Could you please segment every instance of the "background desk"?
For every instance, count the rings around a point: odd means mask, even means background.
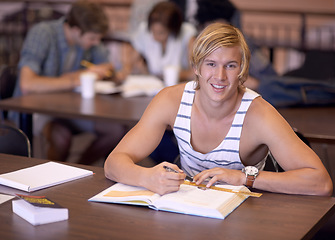
[[[329,143],[335,143],[335,129],[334,125],[335,121],[335,107],[310,107],[306,108],[282,108],[278,110],[289,123],[293,127],[297,128],[301,132],[309,139],[312,141],[319,141]]]
[[[138,97],[124,98],[118,94],[112,95],[96,95],[95,99],[89,100],[82,99],[80,94],[72,92],[60,92],[56,93],[33,94],[4,100],[0,100],[0,109],[6,110],[10,110],[28,114],[37,113],[47,114],[52,116],[70,118],[78,118],[94,120],[102,120],[117,121],[131,125],[136,124],[141,117],[145,109],[152,99],[152,97]],[[332,127],[335,120],[335,107],[317,107],[313,108],[286,108],[278,109],[291,126],[297,128],[304,134],[310,137],[321,135],[330,139],[335,138],[335,128]]]
[[[335,121],[335,106],[331,107],[319,107],[297,108],[286,108],[278,109],[285,119],[289,122],[291,126],[297,128],[309,141],[313,150],[316,152],[323,162],[327,169],[334,183],[335,183],[335,129],[334,125]],[[333,195],[335,196],[335,190]],[[334,220],[335,223],[335,217]]]
[[[79,93],[71,92],[58,92],[52,93],[32,94],[14,98],[7,99],[0,101],[0,108],[4,110],[10,110],[19,112],[32,114],[33,113],[39,113],[46,114],[57,117],[70,118],[79,118],[93,120],[108,120],[117,121],[128,124],[135,124],[141,117],[145,109],[153,97],[139,97],[123,98],[120,94],[108,95],[102,95],[98,94],[92,99],[83,99]]]
[[[15,111],[21,113],[26,113],[25,118],[20,121],[20,127],[32,140],[32,125],[31,114],[38,113],[50,115],[55,117],[68,118],[77,118],[98,121],[116,121],[131,126],[135,125],[141,117],[148,104],[151,102],[152,97],[139,97],[123,98],[120,94],[108,95],[103,95],[97,94],[95,98],[91,99],[83,99],[79,93],[71,92],[58,92],[54,93],[31,94],[15,98],[7,99],[0,101],[0,109]]]
[[[224,220],[220,220],[158,211],[145,207],[87,202],[89,198],[113,184],[114,183],[104,177],[103,168],[73,164],[70,164],[95,171],[95,175],[31,193],[33,195],[44,195],[69,209],[69,220],[61,222],[34,227],[12,212],[11,201],[0,205],[0,239],[136,239],[169,239],[190,239],[194,240],[201,239],[280,239],[310,239],[335,211],[335,199],[328,197],[305,196],[265,193],[259,198],[249,198]],[[45,162],[39,159],[29,159],[22,157],[0,154],[0,174]],[[0,185],[0,193],[27,193]]]

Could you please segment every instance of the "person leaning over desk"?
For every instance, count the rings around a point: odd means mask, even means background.
[[[54,21],[42,22],[34,25],[27,35],[21,53],[19,65],[20,73],[20,85],[22,93],[43,92],[61,90],[71,90],[80,85],[80,81],[79,77],[82,72],[87,70],[92,71],[98,74],[100,78],[104,77],[113,67],[108,61],[107,51],[100,43],[102,36],[108,32],[108,20],[102,10],[98,5],[84,1],[77,1],[72,6],[67,16]],[[89,69],[84,69],[81,65],[82,59],[96,64]]]
[[[19,86],[22,94],[41,93],[65,90],[72,90],[80,85],[80,74],[86,71],[95,72],[100,79],[109,74],[113,67],[108,61],[108,53],[105,47],[101,43],[101,39],[108,30],[108,20],[102,8],[98,4],[87,1],[77,1],[72,4],[71,8],[66,17],[57,20],[39,23],[32,27],[26,38],[21,51],[19,66]],[[97,137],[83,154],[79,161],[81,163],[88,164],[92,160],[101,157],[106,157],[124,134],[123,126],[104,122],[94,123],[89,121],[79,120],[53,119],[44,126],[43,132],[50,145],[48,152],[48,159],[54,160],[65,161],[69,153],[72,135],[83,131],[87,131],[96,133]],[[83,59],[94,64],[86,70],[80,65]]]
[[[240,31],[235,27],[221,23],[213,23],[205,28],[199,35],[195,41],[191,58],[191,62],[196,76],[195,80],[166,88],[157,94],[149,105],[138,124],[128,132],[118,145],[107,158],[104,168],[106,177],[115,181],[131,185],[141,186],[160,194],[177,191],[187,175],[194,177],[194,181],[199,184],[209,177],[212,177],[207,186],[213,185],[217,181],[222,181],[234,185],[247,185],[262,190],[281,193],[315,195],[332,195],[333,187],[329,174],[316,154],[300,140],[289,125],[276,110],[256,93],[244,87],[243,84],[248,75],[250,53],[244,38]],[[171,163],[163,162],[151,168],[145,168],[135,164],[149,155],[159,143],[164,132],[168,126],[172,127],[177,139],[180,152],[181,169]],[[280,173],[261,170],[269,150],[285,171]],[[253,179],[252,173],[247,182],[245,173],[241,171],[245,166],[257,167],[259,173],[253,181],[248,181]],[[166,171],[163,166],[171,167],[180,173],[175,173]]]

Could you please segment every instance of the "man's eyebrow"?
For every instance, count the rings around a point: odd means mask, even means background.
[[[228,62],[225,64],[236,63],[238,64],[238,61],[237,60],[233,60]]]
[[[237,63],[238,65],[238,61],[236,60],[232,60],[225,63],[226,64]],[[204,62],[217,62],[215,60],[209,59],[205,59]]]
[[[208,59],[204,59],[204,62],[210,62],[208,61],[213,62],[214,62],[214,60]]]

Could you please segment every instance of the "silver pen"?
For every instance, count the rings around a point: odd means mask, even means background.
[[[179,172],[172,168],[164,165],[163,167],[166,171],[170,172],[179,173]],[[186,174],[185,180],[187,180],[191,182],[193,182],[193,178],[187,175]]]

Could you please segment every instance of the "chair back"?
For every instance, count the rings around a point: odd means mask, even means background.
[[[14,92],[17,80],[16,67],[16,66],[1,65],[0,68],[0,100],[12,97]],[[8,112],[6,111],[1,111],[1,116],[3,119],[7,119]]]
[[[13,66],[3,65],[1,66],[0,67],[0,99],[5,99],[13,96],[17,78],[16,70],[16,66]]]
[[[5,123],[0,123],[0,153],[4,153],[9,154],[31,157],[31,145],[29,140],[25,133],[21,130],[20,129]]]

